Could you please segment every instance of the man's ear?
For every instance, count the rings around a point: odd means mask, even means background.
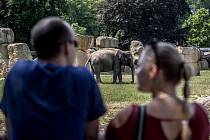
[[[159,70],[157,66],[158,65],[152,64],[150,67],[149,75],[151,79],[155,79],[157,77]]]
[[[64,55],[67,56],[69,55],[69,52],[68,47],[69,47],[67,43],[64,43],[63,47],[62,47]]]

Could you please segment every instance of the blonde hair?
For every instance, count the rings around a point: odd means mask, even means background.
[[[191,116],[188,100],[190,93],[189,81],[192,75],[192,70],[190,66],[186,63],[185,62],[183,58],[172,44],[163,42],[159,42],[155,43],[153,41],[153,44],[148,45],[151,46],[152,50],[154,51],[156,64],[157,64],[158,68],[162,70],[165,78],[167,81],[172,83],[176,85],[182,80],[184,80],[183,93],[183,104],[182,102],[183,109],[184,119],[182,122],[182,140],[189,140],[191,135],[191,131],[189,125],[189,120]]]

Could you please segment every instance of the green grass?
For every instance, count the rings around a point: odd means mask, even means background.
[[[101,118],[101,121],[102,125],[106,125],[110,119],[114,117],[118,111],[122,109],[124,107],[131,104],[143,104],[149,101],[150,99],[150,94],[148,93],[142,93],[137,91],[136,89],[136,85],[134,84],[129,84],[131,80],[131,76],[127,75],[123,76],[123,80],[126,84],[116,84],[114,85],[110,84],[112,81],[112,77],[107,75],[102,75],[102,81],[106,84],[100,84],[101,91],[105,102],[107,106],[108,110],[107,114]],[[191,92],[191,100],[198,99],[196,98],[201,97],[210,96],[210,71],[202,71],[200,76],[193,77],[190,82]],[[177,91],[179,96],[183,95],[182,94],[182,89],[183,83],[181,83],[178,88]]]
[[[137,91],[136,88],[135,84],[130,84],[131,80],[131,76],[129,75],[127,75],[123,76],[123,81],[126,83],[120,84],[111,84],[112,80],[112,76],[107,75],[103,75],[102,77],[102,81],[107,84],[102,84],[98,85],[100,86],[103,97],[108,110],[106,115],[101,118],[101,122],[102,126],[104,126],[108,123],[110,119],[114,117],[118,111],[127,105],[135,103],[140,103],[142,104],[148,101],[150,98],[149,94],[142,94]]]
[[[136,89],[136,85],[134,84],[130,84],[131,80],[131,76],[129,75],[124,75],[122,80],[126,83],[120,84],[111,84],[112,80],[112,76],[108,75],[103,75],[101,80],[105,83],[99,85],[104,99],[105,104],[106,104],[108,111],[101,119],[101,121],[102,127],[106,126],[110,119],[114,117],[119,110],[128,105],[133,104],[143,104],[149,101],[150,101],[150,94],[148,93],[142,93],[137,91]],[[200,76],[193,77],[190,82],[191,90],[192,93],[191,98],[193,100],[199,97],[201,97],[210,96],[210,71],[202,71]],[[177,90],[179,95],[182,95],[181,90],[182,92],[182,86],[181,83]],[[3,83],[3,81],[0,81],[0,89],[2,89]],[[2,115],[0,115],[0,122],[2,122]],[[0,90],[0,97],[2,94],[2,90]]]

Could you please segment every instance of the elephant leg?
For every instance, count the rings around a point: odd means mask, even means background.
[[[121,71],[125,72],[125,66],[121,66]]]
[[[100,75],[100,66],[98,65],[93,65],[95,76],[96,74],[96,80],[98,83],[102,83]]]
[[[116,83],[118,74],[116,70],[114,70],[113,75],[113,83],[115,84]]]
[[[132,75],[132,82],[130,83],[134,83],[134,67],[131,67]]]
[[[122,73],[121,69],[118,73],[118,77],[119,83],[122,83]]]
[[[115,57],[113,67],[113,72],[114,70],[113,75],[113,83],[116,83],[117,79],[117,76],[119,79],[119,72],[121,72],[121,68],[120,59],[117,57]]]

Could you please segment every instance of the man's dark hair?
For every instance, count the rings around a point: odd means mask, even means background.
[[[60,51],[62,44],[68,42],[73,44],[74,42],[74,33],[70,25],[66,22],[57,17],[49,17],[44,19],[43,19],[37,23],[34,27],[31,32],[31,39],[33,47],[36,49],[38,58],[45,60],[48,59],[55,57]]]

